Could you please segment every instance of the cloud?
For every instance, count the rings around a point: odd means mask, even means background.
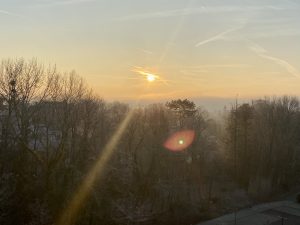
[[[0,14],[3,14],[16,17],[24,17],[18,14],[3,10],[0,10]]]
[[[44,7],[51,6],[68,5],[84,3],[93,2],[96,0],[58,0],[54,1],[46,0],[39,0],[37,4],[34,5],[34,7]]]
[[[181,91],[170,91],[172,92],[167,92],[155,93],[151,93],[143,94],[141,95],[141,99],[145,100],[146,99],[150,99],[165,98],[172,98],[174,96],[179,96],[179,93],[181,93]]]
[[[224,72],[226,70],[230,70],[230,71],[238,69],[247,69],[252,66],[248,64],[207,64],[205,65],[192,66],[184,67],[179,71],[183,76],[182,79],[186,79],[186,78],[190,80],[193,79],[204,79],[204,77],[198,76],[202,74],[206,75],[210,73],[215,73],[215,72],[220,70],[221,68]]]
[[[248,64],[207,64],[205,65],[201,65],[189,67],[187,67],[185,68],[191,69],[208,68],[247,68],[251,66]]]
[[[280,66],[286,69],[286,71],[292,75],[292,76],[300,78],[300,74],[298,70],[295,67],[285,60],[269,55],[266,49],[265,49],[261,46],[251,41],[250,42],[250,50],[255,53],[260,57],[271,61]]]
[[[153,52],[145,49],[137,49],[140,51],[146,54],[151,55],[153,54]]]
[[[63,5],[70,4],[84,3],[96,1],[94,0],[66,0],[62,1],[58,1],[55,3]]]
[[[124,21],[129,20],[136,20],[154,18],[163,18],[181,16],[197,14],[206,13],[220,13],[241,12],[255,11],[266,10],[283,10],[287,8],[281,7],[277,7],[269,5],[264,5],[266,6],[228,6],[210,7],[206,7],[204,6],[196,8],[191,8],[179,9],[162,11],[146,13],[129,15],[122,17],[116,19],[119,20]]]
[[[254,31],[250,33],[244,34],[245,37],[253,39],[264,39],[272,37],[287,37],[296,36],[300,36],[300,32],[298,29],[294,28],[285,28],[281,26],[281,29],[267,29],[266,27],[265,31]]]

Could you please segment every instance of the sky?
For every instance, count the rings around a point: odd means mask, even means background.
[[[296,0],[0,0],[0,59],[24,57],[26,59],[36,58],[46,65],[54,63],[61,72],[74,70],[87,81],[97,94],[108,100],[135,100],[154,101],[177,98],[212,99],[254,98],[273,95],[300,95],[300,13],[300,2]],[[147,81],[147,75],[152,74],[156,78],[153,82]]]

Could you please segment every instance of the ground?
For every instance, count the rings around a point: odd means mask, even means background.
[[[223,216],[215,219],[198,224],[199,225],[236,225],[234,224],[241,225],[282,225],[280,224],[289,225],[300,225],[300,204],[294,201],[288,200],[286,201],[280,201],[263,204],[258,205],[229,214]]]

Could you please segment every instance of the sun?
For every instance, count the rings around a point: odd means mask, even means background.
[[[143,68],[139,67],[135,67],[132,71],[139,74],[143,76],[146,81],[151,82],[159,81],[161,80],[159,76],[158,75]]]
[[[147,74],[147,76],[146,77],[149,82],[152,82],[156,80],[156,76],[152,74]]]

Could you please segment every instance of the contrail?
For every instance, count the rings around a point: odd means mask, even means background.
[[[95,165],[93,167],[89,172],[84,180],[75,193],[75,194],[69,203],[59,219],[55,225],[69,225],[74,224],[78,215],[80,210],[84,205],[91,192],[94,182],[99,179],[103,175],[103,171],[113,153],[114,148],[115,148],[122,136],[126,128],[131,120],[134,113],[134,109],[131,109],[126,116],[119,126],[116,131],[107,144],[104,148],[101,154],[98,158]]]
[[[178,34],[182,28],[185,21],[185,16],[188,15],[188,10],[190,6],[195,1],[193,0],[189,0],[186,6],[182,11],[183,13],[179,16],[181,16],[176,26],[174,31],[171,35],[168,42],[167,43],[159,59],[158,66],[161,64],[167,55],[171,48],[171,45],[174,41],[178,35]]]
[[[214,36],[208,39],[202,41],[196,44],[195,47],[198,47],[209,43],[215,41],[223,39],[225,36],[226,35],[237,30],[241,29],[244,26],[239,26],[241,27],[232,28],[217,34],[217,35]]]
[[[249,40],[247,41],[251,43],[250,50],[257,54],[259,57],[270,60],[271,61],[286,69],[287,71],[288,72],[295,77],[296,77],[300,78],[300,76],[299,72],[295,67],[285,60],[267,54],[267,50],[265,49],[261,46]]]

